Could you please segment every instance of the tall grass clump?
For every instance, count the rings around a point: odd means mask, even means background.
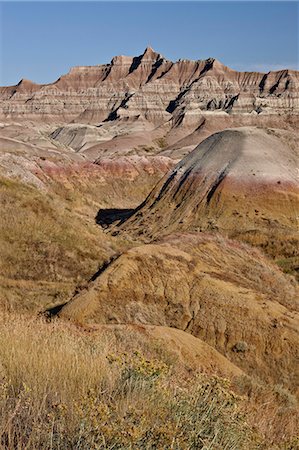
[[[139,349],[129,352],[113,341],[104,333],[93,335],[69,325],[6,315],[1,321],[0,344],[0,450],[21,449],[155,449],[159,448],[186,449],[242,449],[255,448],[257,440],[256,434],[250,428],[242,411],[242,399],[232,391],[228,381],[217,377],[197,374],[192,377],[180,376],[168,358]]]

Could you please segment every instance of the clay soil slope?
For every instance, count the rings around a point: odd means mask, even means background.
[[[176,165],[156,186],[148,197],[128,220],[119,227],[121,231],[150,240],[162,235],[179,230],[186,231],[218,231],[226,235],[239,238],[264,248],[271,256],[285,258],[295,258],[298,246],[298,219],[299,205],[298,172],[298,147],[292,145],[279,130],[265,130],[253,127],[246,127],[226,130],[212,135],[199,145],[195,150]],[[118,232],[119,226],[113,230]]]
[[[298,305],[295,300],[296,296],[295,282],[270,263],[259,251],[219,236],[203,234],[174,235],[158,242],[134,248],[123,254],[113,262],[84,290],[78,293],[60,312],[60,316],[83,323],[99,324],[104,323],[161,325],[178,328],[204,340],[241,368],[268,381],[280,382],[293,389],[296,385],[296,367],[298,343]]]

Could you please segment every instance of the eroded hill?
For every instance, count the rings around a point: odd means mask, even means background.
[[[155,187],[147,198],[124,223],[115,227],[115,232],[119,230],[149,240],[176,231],[217,231],[234,238],[238,238],[259,246],[276,258],[296,258],[298,247],[298,215],[299,207],[298,174],[298,148],[287,142],[279,130],[267,130],[250,127],[226,130],[212,135],[199,145],[195,150],[176,165]]]
[[[289,70],[263,73],[235,72],[215,59],[171,62],[148,47],[139,57],[114,57],[109,65],[75,68],[50,85],[39,85],[23,79],[18,85],[0,89],[0,271],[0,347],[0,409],[5,412],[0,427],[1,441],[11,449],[20,438],[26,448],[53,448],[53,436],[66,448],[80,445],[83,438],[88,448],[98,443],[143,447],[146,441],[166,448],[175,445],[186,447],[193,444],[234,448],[295,448],[299,414],[295,396],[298,392],[298,286],[294,278],[279,269],[295,274],[298,267],[298,103],[299,95],[298,72]],[[48,322],[28,318],[46,310]],[[6,311],[28,312],[25,317]],[[215,374],[229,378],[221,380]]]
[[[281,381],[296,390],[296,370],[299,317],[298,313],[299,307],[296,300],[298,293],[295,281],[286,276],[257,251],[246,245],[227,240],[220,236],[201,234],[180,234],[168,237],[161,241],[134,248],[123,254],[113,262],[85,289],[80,292],[63,307],[59,315],[81,323],[124,323],[148,324],[178,328],[201,338],[249,373],[257,373],[261,378],[277,382]]]

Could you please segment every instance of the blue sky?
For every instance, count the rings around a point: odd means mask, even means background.
[[[285,67],[298,68],[298,2],[225,2],[124,2],[26,2],[0,2],[0,85],[16,84],[21,78],[27,78],[40,83],[52,82],[74,65],[91,65],[109,62],[113,56],[118,54],[137,55],[141,54],[146,46],[150,45],[169,59],[176,60],[180,58],[201,59],[214,56],[230,67],[240,70],[255,70],[266,71]]]

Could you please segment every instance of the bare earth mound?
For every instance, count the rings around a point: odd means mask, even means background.
[[[292,279],[284,275],[256,250],[216,235],[202,235],[175,235],[159,242],[134,248],[123,254],[106,268],[89,286],[74,297],[61,311],[60,316],[84,323],[88,322],[94,324],[106,323],[159,325],[174,327],[188,332],[208,343],[238,366],[249,373],[254,373],[265,379],[285,384],[295,390],[296,376],[295,372],[298,344],[298,306],[295,301],[296,291]]]
[[[123,225],[122,229],[136,236],[142,235],[150,239],[178,230],[190,230],[195,231],[214,230],[223,232],[231,237],[237,236],[255,243],[253,239],[275,239],[283,244],[287,236],[289,240],[296,239],[298,228],[299,196],[298,181],[298,150],[285,142],[276,131],[245,127],[246,128],[229,129],[209,137],[179,163],[159,182],[145,201]],[[294,241],[293,250],[297,246]]]
[[[200,339],[193,336],[188,333],[178,329],[163,326],[124,324],[110,324],[108,325],[100,325],[92,328],[93,334],[100,335],[107,335],[110,342],[120,341],[128,344],[128,351],[131,352],[133,348],[137,349],[140,344],[149,348],[159,348],[168,353],[170,358],[175,358],[177,364],[181,366],[185,372],[193,371],[202,372],[209,374],[215,374],[229,378],[244,375],[243,371],[231,362],[212,347]]]

